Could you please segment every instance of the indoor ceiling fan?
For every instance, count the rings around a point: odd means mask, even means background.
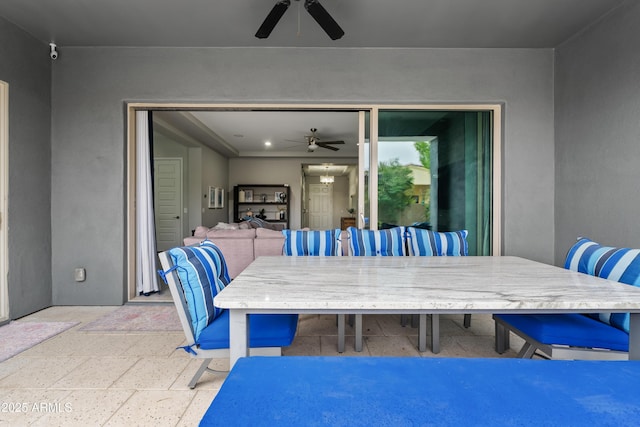
[[[332,40],[340,39],[345,33],[332,17],[320,3],[316,0],[305,0],[304,3],[305,8]],[[290,0],[279,0],[269,13],[255,35],[258,38],[268,38],[275,27],[290,5]]]
[[[318,137],[316,136],[317,128],[310,128],[311,135],[306,135],[305,137],[307,141],[308,147],[307,152],[314,152],[318,147],[327,149],[338,152],[339,148],[332,146],[335,145],[340,145],[345,143],[341,140],[335,141],[323,141]]]

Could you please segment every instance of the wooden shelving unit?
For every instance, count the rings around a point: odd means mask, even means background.
[[[290,187],[286,184],[245,184],[234,186],[233,195],[234,195],[233,208],[234,221],[239,221],[250,212],[255,217],[259,217],[261,210],[264,209],[265,221],[283,224],[285,228],[289,228],[290,206]]]

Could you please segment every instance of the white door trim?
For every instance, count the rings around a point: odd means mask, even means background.
[[[8,137],[9,117],[8,111],[9,95],[9,87],[6,82],[0,81],[0,323],[9,319],[8,282],[8,207],[8,190],[9,168],[8,149],[9,141]]]

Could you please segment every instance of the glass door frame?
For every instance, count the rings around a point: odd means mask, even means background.
[[[140,110],[184,110],[188,111],[207,110],[249,110],[256,109],[268,111],[313,110],[318,111],[345,111],[358,112],[359,142],[358,177],[358,194],[357,215],[359,227],[364,227],[365,209],[365,170],[364,157],[365,135],[365,116],[369,113],[369,147],[370,151],[369,180],[369,206],[371,213],[368,223],[377,228],[377,192],[378,182],[377,177],[378,167],[377,163],[378,135],[378,114],[380,110],[385,110],[482,111],[493,111],[492,131],[493,135],[492,148],[493,167],[492,174],[492,255],[502,255],[502,140],[503,106],[498,103],[467,104],[463,103],[441,104],[323,104],[319,103],[305,104],[206,103],[152,102],[128,102],[126,106],[127,164],[126,187],[127,191],[126,200],[127,207],[126,220],[126,248],[127,276],[125,294],[125,301],[135,298],[136,263],[135,244],[136,227],[135,222],[136,192],[135,187],[135,125],[135,111]]]
[[[378,119],[380,110],[388,110],[463,111],[473,112],[484,111],[492,112],[492,195],[491,199],[492,231],[492,238],[491,255],[498,256],[502,254],[502,125],[503,121],[501,104],[433,104],[417,105],[403,104],[401,105],[381,105],[371,106],[370,112],[369,141],[369,212],[364,212],[364,182],[366,165],[364,163],[364,144],[362,144],[359,162],[359,179],[362,184],[361,192],[362,202],[359,206],[358,217],[362,219],[360,226],[364,226],[364,217],[368,216],[371,229],[376,229],[378,222],[378,126]]]

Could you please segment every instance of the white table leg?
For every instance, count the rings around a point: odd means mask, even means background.
[[[640,313],[630,313],[629,338],[629,360],[640,360]]]
[[[249,357],[249,324],[248,313],[243,310],[234,310],[229,310],[230,346],[230,370],[234,366],[237,360],[241,357]]]

